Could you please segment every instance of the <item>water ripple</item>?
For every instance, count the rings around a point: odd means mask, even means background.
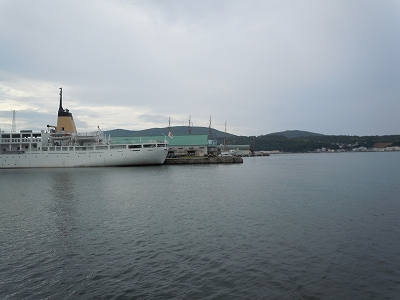
[[[399,249],[400,222],[398,218],[400,207],[398,200],[400,172],[398,166],[399,154],[360,154],[351,155],[287,155],[245,159],[244,165],[186,166],[171,166],[135,168],[58,169],[46,170],[1,170],[0,231],[0,298],[9,299],[41,298],[52,299],[324,299],[352,298],[371,299],[396,299],[400,292]]]

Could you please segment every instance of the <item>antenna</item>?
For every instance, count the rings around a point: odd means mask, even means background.
[[[11,132],[16,132],[16,112],[17,112],[16,110],[12,110],[13,114],[12,124],[12,128]]]
[[[189,117],[188,133],[190,136],[191,132],[191,114]]]

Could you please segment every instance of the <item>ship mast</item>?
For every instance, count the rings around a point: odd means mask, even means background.
[[[168,119],[168,135],[171,139],[173,136],[171,129],[171,124],[170,126],[171,122],[170,117]]]
[[[14,132],[15,134],[16,130],[16,112],[17,112],[16,110],[12,110],[13,114],[12,124],[12,128],[11,132]]]
[[[211,116],[210,114],[209,125],[209,134],[208,139],[211,140],[212,138],[212,133],[211,120]]]
[[[225,127],[224,142],[224,150],[226,150],[226,137],[227,131],[226,126],[227,128],[227,123],[225,120]]]
[[[191,132],[191,114],[189,117],[188,133],[190,136]]]

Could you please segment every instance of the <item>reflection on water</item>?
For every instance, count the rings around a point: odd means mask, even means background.
[[[76,193],[77,193],[76,188],[75,181],[73,177],[73,173],[63,170],[56,170],[52,175],[49,183],[50,187],[49,188],[52,195],[52,204],[49,208],[54,218],[55,225],[62,234],[63,235],[68,235],[76,226],[76,222],[77,206],[76,202],[78,201]]]
[[[69,171],[68,169],[66,173],[64,170],[55,171],[51,178],[51,191],[55,198],[55,200],[63,202],[63,200],[67,200],[66,203],[69,200],[74,200],[75,196],[75,184],[73,176]]]

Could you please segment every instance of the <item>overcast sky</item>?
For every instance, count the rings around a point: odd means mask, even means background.
[[[104,130],[120,128],[134,130],[168,126],[168,117],[172,126],[188,125],[190,115],[193,126],[208,126],[210,117],[214,128],[224,131],[226,122],[228,132],[239,135],[258,135],[294,129],[334,135],[375,135],[400,134],[400,1],[334,0],[297,1],[235,0],[159,1],[108,0],[28,1],[0,0],[0,129],[11,130],[12,110],[16,110],[16,129],[45,129],[47,124],[55,125],[59,101],[59,87],[63,87],[63,105],[73,113],[78,131],[95,130],[98,125]]]

